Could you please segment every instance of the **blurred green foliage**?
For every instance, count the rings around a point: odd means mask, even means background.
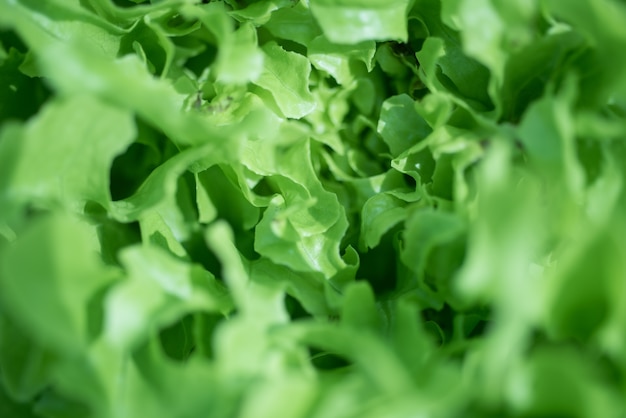
[[[624,190],[626,147],[626,4],[617,0],[223,0],[0,0],[0,415],[4,417],[93,418],[276,417],[625,417],[626,413],[626,196]]]

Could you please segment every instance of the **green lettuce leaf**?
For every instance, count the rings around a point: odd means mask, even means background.
[[[276,107],[277,113],[288,118],[301,118],[315,109],[315,103],[308,87],[308,82],[310,71],[310,63],[301,55],[285,50],[275,43],[268,43],[261,48],[264,54],[264,68],[262,73],[255,84],[261,88],[261,96],[269,106]]]
[[[344,0],[340,2],[335,2],[327,0],[312,0],[310,5],[311,11],[317,20],[324,33],[330,41],[341,44],[353,44],[367,40],[395,40],[406,41],[407,35],[406,16],[409,0],[382,1],[378,0]]]

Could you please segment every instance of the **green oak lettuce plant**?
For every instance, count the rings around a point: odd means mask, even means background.
[[[92,418],[173,417],[364,417],[374,418],[492,416],[624,417],[626,413],[626,195],[623,188],[626,128],[626,4],[617,0],[220,0],[0,0],[0,415],[4,417]]]

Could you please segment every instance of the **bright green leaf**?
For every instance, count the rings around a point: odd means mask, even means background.
[[[65,352],[77,352],[86,347],[88,340],[88,321],[87,308],[91,298],[114,278],[113,272],[100,263],[97,251],[98,246],[92,229],[78,220],[63,216],[47,216],[36,221],[7,248],[1,253],[2,265],[0,275],[3,305],[10,307],[12,313],[18,317],[18,322],[35,341],[42,346]]]
[[[311,0],[311,10],[328,39],[338,44],[353,44],[367,40],[374,40],[378,41],[389,40],[405,41],[407,37],[407,31],[406,16],[409,0],[392,0],[388,1],[378,0],[345,0],[338,2],[327,0]]]
[[[265,55],[263,72],[255,84],[266,91],[271,97],[279,112],[287,118],[301,118],[314,110],[315,104],[308,86],[308,82],[310,71],[310,64],[306,58],[294,52],[286,51],[273,41],[263,46],[262,50]]]

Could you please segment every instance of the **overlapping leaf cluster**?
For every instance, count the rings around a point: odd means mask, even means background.
[[[400,417],[513,416],[622,417],[626,412],[626,196],[624,189],[626,146],[626,6],[618,0],[210,0],[0,0],[0,415],[8,417]]]

